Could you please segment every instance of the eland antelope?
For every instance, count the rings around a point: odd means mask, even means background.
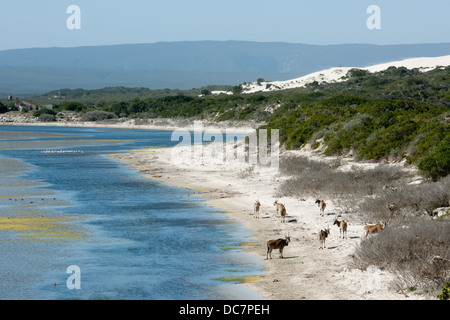
[[[387,224],[385,221],[384,223],[380,223],[375,225],[368,225],[364,226],[365,236],[366,237],[369,235],[367,234],[372,234],[377,233],[385,228]]]
[[[254,208],[254,218],[259,218],[259,213],[261,204],[260,204],[259,200],[256,200],[253,206]]]
[[[344,238],[344,234],[346,238],[347,236],[347,229],[348,223],[343,220],[340,221],[336,218],[334,221],[333,225],[337,225],[340,229],[340,237],[342,233],[342,238]]]
[[[271,253],[273,249],[279,249],[280,258],[283,258],[283,250],[286,245],[287,247],[290,241],[290,236],[286,236],[285,239],[269,240],[267,243],[267,248],[266,259],[269,259],[269,255],[270,255],[270,259],[272,259],[272,257]]]
[[[317,199],[315,202],[315,204],[318,204],[318,206],[320,209],[321,216],[325,215],[324,214],[325,209],[326,207],[326,203],[322,200]]]
[[[324,249],[325,245],[325,241],[328,236],[330,233],[330,229],[328,226],[328,228],[324,230],[320,230],[317,235],[319,242],[320,240],[321,246],[319,249]]]
[[[284,207],[285,206],[277,201],[279,200],[275,200],[274,205],[276,208],[277,215],[279,213],[281,213],[281,211]]]

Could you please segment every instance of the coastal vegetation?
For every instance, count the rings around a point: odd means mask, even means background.
[[[78,113],[81,120],[92,121],[121,118],[141,120],[158,118],[199,119],[218,121],[253,121],[264,124],[261,128],[280,130],[280,142],[287,149],[298,149],[308,144],[327,155],[343,155],[350,154],[358,159],[380,161],[398,161],[406,159],[406,164],[416,165],[423,175],[436,181],[450,173],[450,131],[449,127],[450,87],[450,67],[440,68],[426,72],[415,69],[390,67],[386,70],[375,73],[357,69],[351,69],[340,83],[314,83],[303,88],[248,94],[242,94],[242,85],[231,87],[212,86],[189,90],[151,90],[144,88],[127,88],[119,87],[94,90],[70,89],[56,90],[38,97],[33,97],[33,101],[44,103],[54,102],[54,110],[38,110],[34,115],[42,121],[55,121],[57,112],[70,111]],[[0,111],[14,110],[14,106],[5,101],[0,106]],[[235,94],[210,94],[216,89],[230,90]]]
[[[218,87],[213,86],[185,91],[179,90],[151,90],[143,88],[107,88],[96,90],[69,89],[57,90],[38,97],[33,97],[33,101],[52,102],[56,108],[35,115],[45,121],[52,121],[57,112],[70,111],[78,113],[83,121],[97,121],[120,118],[140,120],[159,118],[198,119],[217,121],[253,121],[264,124],[261,128],[280,130],[280,142],[287,149],[298,149],[308,144],[327,155],[351,155],[362,160],[387,161],[398,161],[406,159],[406,164],[416,165],[423,175],[436,181],[450,173],[450,131],[449,127],[450,87],[450,67],[436,69],[428,72],[392,67],[376,73],[357,69],[349,70],[343,82],[312,84],[302,88],[250,94],[241,94],[242,85],[220,89],[232,90],[234,94],[210,94]],[[49,99],[63,95],[64,99]]]

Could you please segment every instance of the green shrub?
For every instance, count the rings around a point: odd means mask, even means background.
[[[311,149],[315,150],[316,149],[320,147],[320,143],[319,141],[315,141],[311,146]]]
[[[117,118],[117,116],[113,113],[104,111],[97,110],[89,112],[88,112],[82,115],[82,120],[85,121],[99,121]]]
[[[61,109],[62,108],[63,110],[70,111],[81,112],[87,110],[87,106],[80,102],[72,101],[62,105]]]
[[[443,288],[442,289],[442,293],[437,296],[438,299],[441,300],[449,300],[450,298],[450,281],[446,281]]]
[[[256,110],[256,108],[254,107],[249,106],[249,107],[244,108],[242,111],[238,112],[237,117],[237,119],[242,120],[250,118],[250,117]]]
[[[229,120],[233,118],[234,118],[234,111],[228,111],[223,113],[215,119],[217,120],[215,121],[224,121]]]
[[[450,150],[449,139],[442,144],[437,147],[434,152],[429,155],[419,162],[418,167],[425,175],[431,178],[435,181],[439,179],[438,178],[447,176],[450,172]]]
[[[34,117],[40,117],[40,116],[45,114],[49,115],[56,116],[57,112],[53,110],[49,109],[42,109],[35,111],[33,114]]]
[[[369,75],[369,71],[362,69],[353,68],[347,72],[347,76],[352,77],[362,77],[367,75],[368,73]]]
[[[44,113],[39,116],[39,121],[44,122],[51,122],[55,121],[55,115],[51,114]]]
[[[233,94],[239,94],[243,92],[243,88],[242,85],[237,85],[233,87],[232,88],[231,90]]]

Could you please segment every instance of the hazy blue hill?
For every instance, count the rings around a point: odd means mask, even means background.
[[[53,90],[65,88],[74,89],[78,88],[89,89],[96,89],[119,86],[130,87],[145,87],[153,90],[166,88],[186,90],[211,85],[226,85],[254,81],[258,78],[289,80],[297,75],[290,73],[281,74],[277,73],[211,72],[185,71],[159,70],[114,70],[87,68],[49,67],[19,66],[0,66],[0,95],[6,96],[10,94],[30,95],[46,93]]]
[[[269,72],[274,73],[299,72],[303,73],[316,71],[319,67],[348,66],[362,66],[406,58],[422,56],[436,56],[450,54],[450,43],[441,44],[395,45],[384,46],[357,44],[323,46],[285,43],[273,43],[234,41],[196,41],[192,42],[162,42],[150,44],[137,44],[67,48],[44,48],[9,50],[0,51],[0,66],[40,66],[105,69],[112,70],[164,70],[214,72]]]
[[[154,89],[167,88],[187,89],[212,84],[226,84],[233,85],[247,81],[255,81],[259,76],[268,80],[285,80],[335,66],[352,66],[357,67],[414,57],[450,55],[450,43],[377,46],[364,44],[329,45],[325,46],[272,42],[216,41],[194,41],[192,42],[163,42],[155,43],[66,48],[43,48],[8,50],[0,51],[0,92],[43,92],[64,87],[71,88],[101,88],[106,86],[149,87]]]

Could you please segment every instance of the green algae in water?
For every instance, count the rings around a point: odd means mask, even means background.
[[[258,281],[262,279],[262,276],[243,276],[235,277],[226,276],[222,277],[213,279],[214,280],[223,282],[234,283],[245,283],[254,282]]]
[[[49,241],[72,240],[83,238],[83,233],[79,230],[77,230],[64,223],[77,220],[73,218],[49,217],[30,215],[25,216],[7,217],[0,217],[0,232],[5,231],[12,231],[17,233],[17,238],[19,239],[31,241]]]

